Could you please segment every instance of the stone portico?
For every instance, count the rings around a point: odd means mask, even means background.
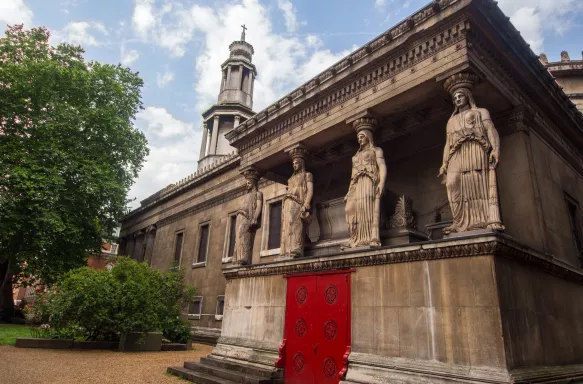
[[[483,383],[572,382],[583,377],[583,288],[581,214],[578,202],[583,201],[583,116],[492,0],[443,0],[435,1],[260,112],[251,114],[248,99],[254,73],[249,54],[233,58],[249,47],[238,41],[226,68],[238,64],[251,83],[238,80],[237,103],[230,105],[225,95],[207,114],[222,122],[220,115],[239,116],[238,124],[224,129],[224,137],[211,139],[211,143],[223,140],[238,153],[210,160],[205,156],[203,169],[150,198],[127,217],[122,226],[125,251],[159,268],[168,268],[172,259],[187,267],[187,280],[201,291],[201,310],[193,325],[195,333],[221,329],[217,345],[209,359],[242,370],[264,370],[276,381],[281,379],[281,371],[296,355],[287,342],[289,303],[288,281],[296,276],[347,273],[349,328],[344,360],[324,367],[332,382],[371,383]],[[488,111],[500,137],[500,163],[496,169],[498,200],[504,233],[488,230],[463,232],[443,237],[442,230],[454,220],[440,173],[448,121],[455,107],[444,85],[453,75],[471,78],[475,103]],[[380,246],[340,250],[348,239],[344,200],[351,178],[352,156],[359,150],[354,123],[364,118],[375,121],[374,144],[382,149],[388,173],[380,206]],[[312,221],[307,225],[304,257],[293,259],[279,254],[276,219],[292,170],[288,148],[300,145],[306,150],[306,168],[313,176]],[[238,173],[251,169],[259,173],[263,203],[262,218],[254,238],[249,265],[236,265],[229,253],[233,243],[232,220],[245,197],[245,177]],[[224,296],[224,313],[211,317],[213,297]],[[295,382],[286,367],[285,382]],[[179,369],[173,371],[186,377],[193,374]],[[220,95],[230,78],[227,73]],[[179,254],[175,239],[181,238]]]

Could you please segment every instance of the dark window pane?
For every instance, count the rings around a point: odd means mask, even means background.
[[[281,237],[281,221],[282,207],[282,203],[283,202],[280,201],[270,204],[269,217],[269,228],[268,245],[268,249],[274,249],[280,247]]]
[[[228,255],[229,257],[234,256],[235,245],[236,235],[236,215],[234,215],[230,217],[229,242]]]
[[[189,304],[188,314],[200,314],[201,312],[201,300],[199,299],[194,299],[196,300]]]
[[[208,224],[200,227],[200,238],[198,256],[198,262],[205,262],[207,258],[207,249],[209,233],[209,226]]]
[[[224,296],[219,296],[218,300],[217,311],[217,315],[223,315],[224,311]]]
[[[176,263],[180,263],[180,259],[182,250],[183,242],[183,233],[180,233],[176,235],[175,249],[175,254],[174,259]]]
[[[580,262],[580,263],[583,268],[583,242],[581,236],[581,230],[579,218],[579,211],[578,207],[573,201],[567,200],[568,209],[569,213],[569,217],[576,248]]]

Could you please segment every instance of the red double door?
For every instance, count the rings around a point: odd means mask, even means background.
[[[350,273],[345,271],[305,275],[287,275],[287,290],[285,328],[284,335],[286,340],[285,353],[285,371],[284,375],[286,384],[308,384],[312,383],[323,384],[339,383],[341,376],[345,371],[345,357],[350,349]]]

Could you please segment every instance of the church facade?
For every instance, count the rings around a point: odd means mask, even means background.
[[[217,103],[203,114],[204,127],[198,171],[149,197],[122,221],[120,252],[164,270],[178,264],[185,269],[188,283],[198,287],[199,296],[184,313],[192,321],[195,340],[218,343],[210,358],[216,362],[272,372],[274,379],[292,383],[478,383],[566,382],[583,376],[583,230],[580,204],[583,200],[583,115],[557,82],[575,85],[568,92],[577,104],[579,72],[567,71],[553,78],[554,67],[533,53],[493,0],[436,0],[258,113],[252,111],[253,83],[258,71],[252,63],[253,48],[243,37],[230,45],[230,57],[221,65],[222,83]],[[173,372],[187,378],[197,374],[186,368]]]

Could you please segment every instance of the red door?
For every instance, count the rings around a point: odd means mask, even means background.
[[[288,276],[286,308],[285,339],[286,339],[284,372],[285,384],[308,384],[312,383],[323,384],[335,384],[340,382],[340,373],[345,365],[344,356],[350,345],[350,274],[346,271],[338,271],[307,275]]]

